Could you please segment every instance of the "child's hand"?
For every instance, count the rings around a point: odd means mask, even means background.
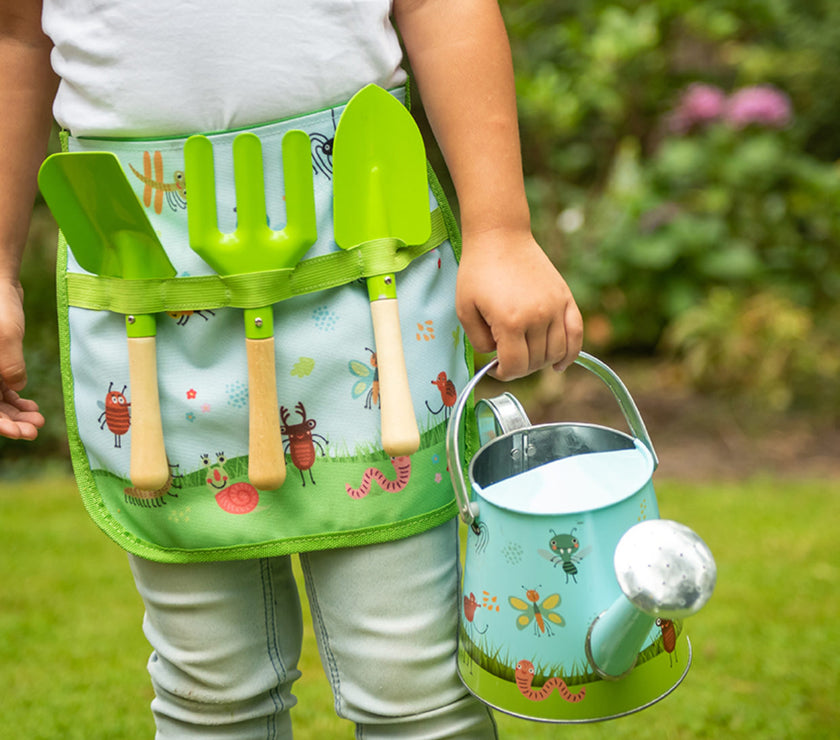
[[[478,352],[497,351],[499,362],[495,375],[503,380],[524,376],[548,365],[562,371],[571,364],[581,349],[583,336],[582,318],[568,286],[529,231],[510,232],[499,229],[464,235],[464,246],[457,284],[456,305],[458,316],[470,341]]]
[[[0,435],[10,438],[31,440],[37,437],[38,429],[44,425],[44,417],[39,413],[37,404],[33,401],[21,398],[16,391],[22,390],[26,383],[26,373],[22,345],[24,324],[22,302],[22,292],[18,284],[0,282]]]
[[[0,435],[12,439],[32,440],[36,438],[39,430],[45,423],[44,417],[39,413],[37,402],[22,398],[14,391],[10,390],[4,381],[0,377]]]

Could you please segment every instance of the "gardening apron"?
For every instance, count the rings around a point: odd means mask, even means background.
[[[74,469],[85,505],[95,522],[128,552],[164,563],[252,558],[389,541],[424,531],[452,518],[456,512],[445,455],[445,428],[455,389],[465,386],[470,351],[454,312],[457,236],[453,217],[430,170],[433,235],[424,245],[372,244],[350,251],[340,250],[334,241],[332,219],[332,143],[342,106],[249,129],[262,140],[268,224],[275,230],[285,226],[281,141],[287,130],[300,129],[309,135],[312,147],[318,240],[291,274],[221,278],[190,248],[187,230],[188,182],[184,182],[183,138],[123,140],[66,137],[67,151],[110,151],[117,156],[175,268],[175,278],[140,283],[98,276],[83,271],[63,242],[59,251],[58,290],[64,395]],[[262,492],[248,482],[248,381],[241,299],[253,290],[265,291],[274,313],[277,392],[286,431],[303,433],[285,436],[287,476],[281,488]],[[404,352],[422,446],[415,454],[391,459],[381,448],[376,353],[365,277],[399,271],[397,282]],[[132,434],[125,315],[154,313],[157,327],[157,370],[164,441],[171,475],[159,490],[138,490],[128,478]],[[210,134],[215,162],[219,229],[231,233],[236,227],[232,143],[238,131]]]

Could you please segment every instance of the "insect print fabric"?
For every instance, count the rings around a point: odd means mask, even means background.
[[[187,180],[184,176],[183,139],[139,141],[69,140],[70,151],[113,151],[117,156],[177,272],[177,277],[134,292],[132,300],[161,301],[156,340],[160,409],[171,480],[155,492],[136,489],[128,478],[133,428],[124,314],[137,309],[113,305],[118,293],[80,268],[69,249],[60,250],[62,277],[59,283],[63,375],[70,440],[80,489],[95,522],[124,548],[146,558],[168,562],[254,557],[385,541],[428,529],[451,518],[456,513],[446,461],[445,432],[448,402],[467,381],[466,344],[452,342],[460,330],[451,305],[458,262],[447,234],[454,221],[435,190],[430,195],[438,241],[416,251],[409,264],[400,266],[399,297],[405,359],[422,444],[416,454],[392,460],[382,449],[375,344],[364,278],[350,278],[335,286],[282,295],[270,303],[275,339],[275,370],[286,479],[278,490],[259,490],[248,479],[249,406],[262,400],[250,397],[241,305],[223,302],[240,287],[222,280],[189,245]],[[311,136],[318,240],[304,257],[301,268],[328,258],[354,259],[354,255],[339,249],[332,236],[331,140],[341,108],[255,128],[263,148],[267,223],[279,232],[286,223],[281,138],[289,130],[302,129]],[[236,228],[232,133],[212,134],[219,229],[230,233]],[[272,292],[285,284],[280,278],[248,275],[241,284]],[[420,340],[415,340],[416,326],[425,327]]]
[[[457,400],[457,390],[452,380],[448,378],[446,372],[442,370],[432,382],[432,383],[438,390],[440,394],[441,405],[437,410],[433,410],[427,400],[426,405],[427,408],[433,415],[444,414],[444,418],[448,419],[452,408],[455,404]]]
[[[142,174],[129,162],[129,167],[133,174],[144,184],[143,197],[143,203],[147,208],[153,205],[155,213],[159,214],[162,212],[164,196],[169,207],[173,210],[186,209],[186,187],[183,170],[177,170],[172,173],[170,181],[165,180],[163,157],[161,151],[155,151],[153,156],[147,151],[143,151],[143,170]],[[154,159],[154,173],[152,169],[152,159]]]
[[[328,134],[321,131],[315,131],[310,133],[310,139],[312,143],[312,151],[313,167],[316,174],[320,174],[331,179],[333,169],[332,160],[333,148],[337,123],[336,112],[331,110],[332,124]]]
[[[352,387],[351,394],[353,398],[364,397],[364,406],[367,410],[379,406],[379,380],[376,353],[368,348],[364,348],[369,354],[369,361],[352,360],[348,363],[349,371],[355,379]]]
[[[113,390],[113,381],[109,386],[104,403],[98,404],[102,411],[98,419],[101,429],[107,428],[114,436],[114,446],[121,449],[121,438],[128,432],[130,425],[130,404],[125,395],[126,386],[124,385],[121,391]]]
[[[309,479],[311,483],[315,483],[312,470],[319,450],[322,457],[326,454],[321,442],[327,443],[327,439],[322,435],[312,433],[318,423],[313,419],[307,417],[304,405],[300,401],[296,406],[296,411],[301,418],[300,423],[290,424],[290,412],[284,407],[280,406],[280,416],[282,421],[281,432],[287,439],[284,450],[290,453],[292,464],[301,472],[301,485],[306,486],[305,470],[309,473]]]
[[[396,474],[396,479],[389,479],[378,469],[373,467],[366,470],[358,488],[352,488],[349,483],[344,486],[350,498],[359,499],[365,497],[371,492],[371,484],[375,481],[383,491],[391,493],[402,491],[407,486],[411,476],[411,460],[410,455],[390,458]]]

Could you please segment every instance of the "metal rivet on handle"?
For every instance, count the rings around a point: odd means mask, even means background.
[[[262,318],[258,317],[254,319],[254,323],[257,328],[261,328],[263,326],[263,322]]]
[[[127,323],[130,324],[134,324],[136,320],[135,316],[131,315],[127,316]]]

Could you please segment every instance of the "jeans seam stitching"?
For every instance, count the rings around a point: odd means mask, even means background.
[[[266,649],[273,670],[278,680],[278,684],[270,689],[269,693],[277,711],[267,718],[267,730],[269,740],[276,737],[277,730],[276,715],[286,710],[286,706],[279,688],[287,677],[287,672],[277,644],[276,625],[274,617],[274,589],[271,581],[270,566],[268,559],[260,559],[260,575],[262,583],[264,610],[264,618],[266,633]]]
[[[303,572],[313,623],[318,633],[327,662],[325,669],[329,674],[331,684],[334,692],[335,710],[338,715],[342,717],[341,681],[335,657],[330,644],[330,639],[325,626],[308,558],[301,554],[300,559],[301,568]]]

